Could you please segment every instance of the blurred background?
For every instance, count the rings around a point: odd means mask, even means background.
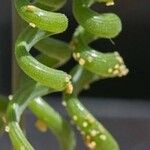
[[[149,38],[150,32],[150,0],[118,0],[115,6],[106,8],[105,6],[94,5],[93,8],[99,12],[114,12],[119,15],[122,20],[123,28],[122,33],[116,38],[112,40],[116,43],[114,46],[110,40],[100,39],[91,44],[95,48],[99,50],[104,52],[113,51],[119,51],[125,62],[130,71],[127,77],[103,80],[99,82],[92,84],[91,89],[82,93],[82,96],[90,98],[91,99],[84,102],[97,117],[101,119],[103,123],[107,126],[119,141],[121,146],[121,150],[149,150],[150,145],[149,141],[150,135],[150,101],[149,103],[150,95],[150,90],[149,86],[150,82],[150,70],[149,66],[150,64],[149,60],[150,52],[149,48],[150,46]],[[11,13],[11,0],[1,0],[0,5],[0,94],[4,94],[7,95],[11,93],[11,52],[12,48]],[[68,30],[64,33],[60,35],[54,37],[59,38],[69,42],[70,39],[74,30],[77,25],[71,11],[71,2],[72,1],[68,0],[68,4],[60,11],[65,13],[69,18],[69,26]],[[64,70],[69,71],[70,69],[76,62],[72,61],[68,64],[63,67]],[[10,149],[5,145],[4,147],[4,142],[0,142],[0,149],[5,150]],[[59,111],[62,111],[58,103],[58,105],[54,102],[52,102]],[[38,136],[33,130],[33,136]],[[37,144],[37,150],[41,146]],[[32,140],[36,143],[36,138]],[[31,123],[34,119],[31,117]],[[41,142],[45,142],[45,140],[41,140]],[[93,101],[90,100],[94,97]],[[102,101],[98,101],[99,98]],[[61,114],[64,114],[63,110]],[[76,149],[80,150],[81,148]],[[47,150],[46,148],[43,150]]]
[[[115,46],[108,40],[100,39],[93,43],[92,42],[93,47],[99,50],[104,52],[117,50],[123,57],[126,64],[130,70],[130,72],[128,76],[121,78],[110,79],[99,82],[93,84],[91,89],[87,92],[83,94],[94,97],[116,97],[138,99],[150,99],[149,85],[150,81],[149,57],[150,53],[149,49],[150,19],[150,12],[149,7],[150,3],[149,0],[138,1],[136,0],[118,0],[115,6],[111,7],[107,7],[96,5],[92,6],[98,11],[107,12],[111,11],[117,13],[121,17],[123,25],[123,29],[121,34],[117,38],[113,39]],[[6,0],[1,0],[0,11],[0,44],[0,93],[6,94],[10,93],[11,81],[11,36],[11,5],[10,0],[4,1]],[[72,15],[71,10],[71,3],[69,0],[67,6],[61,10],[69,17],[69,29],[63,34],[55,36],[64,40],[69,41],[75,28],[77,25]],[[70,67],[75,63],[71,62],[69,65],[65,65],[65,70],[69,71]]]

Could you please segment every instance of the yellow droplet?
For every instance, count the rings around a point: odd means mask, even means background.
[[[76,120],[78,119],[76,115],[74,115],[73,118],[74,121],[78,121]]]
[[[76,54],[77,53],[73,53],[72,55],[75,60],[77,59]]]
[[[85,60],[81,58],[79,59],[79,63],[82,67],[85,63]]]
[[[9,132],[10,130],[9,126],[6,126],[5,129],[6,132]]]
[[[73,84],[72,86],[71,82],[69,82],[66,87],[66,93],[68,94],[72,94],[73,90]]]
[[[94,141],[89,142],[91,143],[87,143],[87,145],[90,150],[94,150],[96,146],[96,142]]]
[[[110,6],[114,5],[114,1],[109,1],[111,2],[107,2],[106,5],[106,6]]]
[[[98,132],[97,131],[93,129],[94,130],[91,130],[90,134],[93,138],[94,137],[96,136]]]
[[[113,75],[119,75],[119,70],[114,70],[113,73]]]
[[[29,23],[30,26],[34,28],[37,26],[33,23]]]
[[[88,134],[86,137],[86,140],[90,140],[91,138]]]
[[[114,52],[115,56],[120,56],[118,52],[116,51]]]
[[[128,68],[127,70],[126,68],[122,73],[123,76],[127,75],[129,72]]]
[[[66,101],[62,101],[62,104],[65,108],[67,105]]]
[[[27,10],[32,11],[34,11],[32,10],[36,7],[32,5],[28,5],[27,8]]]
[[[47,130],[47,125],[41,120],[37,120],[35,124],[35,125],[38,130],[42,132],[46,132]]]
[[[129,71],[126,67],[125,65],[121,65],[119,68],[120,72],[119,77],[127,75]]]
[[[100,134],[100,139],[105,141],[107,139],[106,135],[102,134],[101,136]]]
[[[95,118],[91,115],[89,114],[87,115],[87,119],[90,123],[94,123],[95,122]]]
[[[85,128],[89,125],[88,124],[85,120],[82,125],[83,125],[84,129]]]
[[[108,70],[108,73],[112,73],[113,71],[112,67],[111,69],[110,67]]]
[[[76,53],[76,57],[79,58],[80,58],[80,53],[78,53],[80,52]]]
[[[118,64],[116,64],[114,68],[117,69],[119,69],[120,65]]]
[[[123,62],[123,58],[120,56],[116,56],[116,58],[118,61],[118,62],[122,64]]]
[[[13,95],[9,95],[8,98],[10,101],[13,99]]]
[[[69,82],[70,80],[71,79],[67,76],[65,79],[66,82]]]

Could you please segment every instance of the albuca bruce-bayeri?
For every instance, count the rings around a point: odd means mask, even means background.
[[[127,74],[128,70],[126,67],[122,58],[117,51],[105,53],[95,50],[88,45],[99,38],[111,39],[117,36],[122,30],[122,25],[119,17],[113,13],[98,13],[90,8],[94,3],[105,4],[107,6],[115,5],[113,0],[73,0],[72,5],[73,13],[76,20],[79,25],[76,29],[69,44],[53,38],[50,36],[64,32],[68,26],[68,18],[63,14],[57,11],[66,4],[66,0],[36,0],[32,1],[24,0],[14,0],[16,9],[21,18],[28,23],[23,31],[17,39],[15,46],[15,54],[17,62],[19,66],[25,74],[22,75],[20,86],[13,96],[6,97],[0,96],[0,113],[1,117],[0,122],[1,131],[4,129],[9,135],[14,150],[34,150],[33,146],[30,144],[20,126],[21,117],[25,109],[28,108],[33,112],[38,119],[35,126],[41,131],[44,132],[49,128],[59,141],[61,150],[75,150],[76,141],[75,136],[70,124],[44,100],[42,97],[53,92],[63,92],[63,99],[62,103],[71,119],[71,123],[77,127],[81,134],[86,146],[90,150],[119,150],[119,147],[116,141],[113,137],[104,127],[81,103],[78,98],[79,93],[84,89],[88,88],[92,82],[102,79],[117,77],[121,77]],[[69,73],[56,69],[57,68],[67,62],[71,57],[72,55],[77,64]],[[30,51],[32,47],[39,51],[38,55],[34,57],[31,55]]]

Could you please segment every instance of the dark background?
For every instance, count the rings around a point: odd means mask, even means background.
[[[11,7],[10,0],[7,1],[3,0],[0,3],[0,94],[8,94],[9,91],[10,93],[10,79],[11,59],[10,57],[11,53]]]
[[[111,11],[115,12],[121,17],[123,25],[123,30],[121,34],[115,39],[114,38],[115,46],[108,40],[101,39],[97,41],[92,44],[95,48],[104,52],[107,51],[111,51],[116,50],[120,52],[124,59],[130,71],[129,75],[127,77],[110,79],[105,80],[93,84],[91,89],[87,92],[82,93],[88,96],[105,97],[112,98],[112,97],[116,98],[117,97],[135,99],[150,99],[149,85],[150,69],[149,64],[149,59],[150,53],[149,49],[150,19],[150,0],[119,0],[114,7],[109,7],[107,8],[103,6],[96,5],[92,6],[98,11],[106,12]],[[11,68],[10,70],[11,62],[11,4],[10,0],[1,0],[0,7],[0,94],[9,94],[11,85]],[[70,21],[68,30],[62,35],[56,36],[57,37],[64,39],[68,42],[70,40],[72,33],[76,26],[76,24],[71,12],[71,2],[69,1],[67,6],[62,11],[68,16]],[[69,67],[65,65],[65,69],[68,71],[70,67],[75,63],[73,62],[69,63]]]

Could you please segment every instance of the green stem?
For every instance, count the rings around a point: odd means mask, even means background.
[[[99,38],[112,38],[116,36],[120,33],[122,27],[120,19],[117,15],[110,13],[102,13],[100,14],[90,9],[91,5],[97,1],[93,0],[85,0],[87,1],[79,0],[74,0],[73,2],[73,6],[74,16],[81,26],[79,26],[74,34],[72,44],[73,42],[74,54],[74,59],[87,70],[101,77],[108,78],[117,77],[121,77],[127,74],[128,73],[128,69],[126,67],[122,58],[119,54],[118,52],[110,53],[104,53],[97,51],[92,48],[88,46],[89,43]],[[100,0],[97,2],[104,2],[107,4],[112,2],[112,0]]]
[[[0,135],[4,130],[4,129],[6,122],[6,115],[5,117],[6,114],[6,110],[9,102],[8,98],[1,95],[0,96]]]
[[[80,132],[86,145],[89,149],[96,150],[119,150],[119,147],[115,140],[109,132],[104,128],[102,124],[95,119],[91,114],[80,102],[76,96],[70,95],[66,95],[65,98],[66,104],[66,108],[68,113],[72,119],[77,128]]]
[[[28,81],[27,83],[23,82],[24,86],[18,91],[9,105],[7,111],[8,124],[9,134],[15,149],[22,149],[32,150],[34,149],[28,141],[24,135],[19,125],[20,118],[23,112],[30,102],[33,99],[46,94],[49,93],[49,87],[59,91],[65,90],[71,77],[67,74],[65,72],[50,68],[40,63],[44,60],[47,64],[48,60],[45,55],[41,55],[37,58],[41,61],[36,60],[29,52],[33,46],[43,39],[48,37],[50,35],[62,32],[67,28],[68,22],[67,18],[63,14],[46,11],[34,6],[25,0],[15,0],[15,5],[21,17],[29,23],[33,27],[29,27],[19,36],[15,46],[15,52],[18,64],[24,72],[39,83],[31,81],[31,83]],[[70,57],[70,55],[65,56],[63,59]],[[66,146],[66,143],[61,143],[62,145]],[[69,145],[71,146],[67,148],[72,148],[74,145]],[[39,49],[44,53],[42,48]],[[37,26],[39,28],[33,28]],[[70,132],[68,129],[68,134]],[[50,110],[49,116],[51,112]],[[42,85],[38,84],[41,83]]]
[[[13,99],[9,104],[7,110],[7,119],[8,123],[7,127],[6,127],[10,137],[13,145],[16,149],[17,150],[23,149],[23,148],[27,150],[33,150],[33,148],[27,140],[24,135],[22,130],[21,129],[19,125],[20,118],[24,110],[27,106],[30,101],[36,97],[44,95],[48,93],[49,93],[49,89],[45,87],[38,85],[33,82],[27,84],[15,94]]]
[[[73,9],[74,15],[79,24],[88,32],[92,34],[96,35],[102,38],[112,38],[118,35],[120,32],[122,28],[121,22],[119,17],[115,14],[111,13],[106,13],[100,14],[94,11],[89,8],[93,3],[97,2],[97,1],[101,3],[101,2],[105,2],[107,4],[113,1],[111,0],[73,0]]]
[[[29,107],[34,114],[48,126],[53,133],[58,139],[60,143],[60,146],[61,150],[74,150],[75,146],[74,134],[71,130],[70,127],[66,121],[61,117],[59,113],[58,113],[51,107],[41,98],[37,98],[30,102]]]

